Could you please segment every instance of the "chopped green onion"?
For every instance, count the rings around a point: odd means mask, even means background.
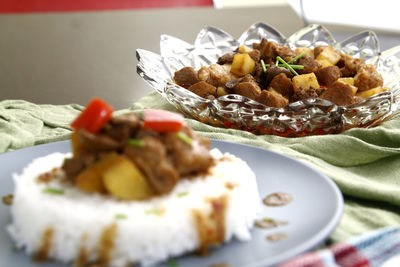
[[[178,197],[183,197],[188,195],[188,192],[180,192],[182,193],[178,193]]]
[[[116,214],[115,217],[117,219],[126,219],[129,217],[127,215],[123,214]]]
[[[168,264],[169,267],[178,267],[178,263],[174,260],[169,260],[167,264]]]
[[[146,211],[145,210],[145,214],[149,215],[151,214],[156,215],[160,215],[165,211],[162,209],[151,209]]]
[[[42,192],[44,193],[53,194],[60,195],[64,194],[64,190],[53,188],[48,187],[48,188],[43,189]]]
[[[279,62],[280,61],[276,60],[275,66],[278,67]]]
[[[128,140],[128,144],[129,144],[133,146],[139,147],[143,147],[144,146],[144,142],[140,139],[132,138]]]
[[[284,66],[285,67],[289,69],[294,75],[298,76],[299,74],[286,62],[279,56],[277,56],[277,61],[280,61]]]
[[[302,65],[298,65],[288,64],[294,69],[304,69],[304,66]],[[282,64],[278,64],[279,67],[286,67]]]
[[[296,61],[305,55],[306,55],[306,52],[304,52],[300,54],[286,63],[290,64]]]
[[[190,145],[192,145],[192,138],[191,138],[183,132],[178,132],[177,135],[177,137],[187,144]]]
[[[261,65],[264,72],[265,72],[267,71],[266,67],[268,66],[266,65],[270,66],[268,65],[270,64],[265,64],[262,58],[261,61]]]

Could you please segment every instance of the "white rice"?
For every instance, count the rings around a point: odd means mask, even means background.
[[[212,208],[209,199],[226,195],[228,200],[225,218],[225,242],[235,237],[243,242],[251,238],[250,231],[260,209],[260,201],[254,174],[245,162],[231,154],[223,154],[215,149],[211,152],[215,158],[220,159],[205,178],[181,180],[170,194],[145,201],[120,201],[110,196],[86,193],[71,185],[54,181],[47,184],[37,180],[37,176],[61,165],[64,159],[72,155],[56,153],[36,159],[23,170],[22,174],[14,174],[15,189],[13,203],[11,208],[12,222],[8,227],[8,231],[18,247],[24,247],[27,254],[33,254],[38,251],[43,241],[43,233],[51,227],[53,231],[48,257],[64,263],[74,263],[83,247],[88,253],[88,260],[95,261],[99,258],[99,245],[102,233],[112,225],[116,225],[116,233],[109,263],[110,266],[123,266],[128,263],[139,262],[144,265],[149,265],[195,250],[200,246],[193,214],[193,210],[201,210],[206,213],[210,213]],[[44,193],[43,189],[48,187],[64,189],[64,195],[59,195]],[[238,185],[232,189],[226,186],[227,182]],[[126,218],[118,219],[117,214],[123,214]],[[152,211],[164,210],[162,214],[157,214]]]

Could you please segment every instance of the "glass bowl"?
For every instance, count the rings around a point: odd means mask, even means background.
[[[137,73],[170,103],[183,113],[197,120],[214,126],[239,129],[248,131],[258,134],[273,134],[283,136],[300,136],[339,133],[354,127],[374,127],[389,117],[398,109],[400,97],[400,45],[380,53],[378,37],[371,31],[364,31],[341,42],[336,42],[331,33],[324,26],[313,24],[301,29],[287,38],[270,25],[263,23],[255,23],[237,39],[220,29],[213,27],[205,27],[199,33],[193,45],[174,37],[167,35],[161,35],[160,46],[161,55],[138,48],[136,52],[138,60]],[[323,45],[329,45],[341,51],[354,57],[363,58],[366,62],[374,65],[384,78],[384,84],[389,90],[362,100],[354,104],[346,106],[338,106],[329,101],[317,98],[294,102],[283,108],[269,107],[243,96],[232,94],[223,96],[213,100],[205,99],[174,83],[173,78],[174,72],[186,66],[190,66],[197,70],[202,66],[216,63],[219,57],[227,52],[231,52],[243,44],[251,47],[253,42],[260,42],[263,37],[290,47],[313,47]]]

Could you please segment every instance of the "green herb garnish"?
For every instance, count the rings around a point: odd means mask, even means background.
[[[294,69],[304,69],[304,66],[302,65],[298,65],[288,64]],[[286,67],[282,64],[278,64],[279,67]]]
[[[277,62],[280,61],[283,65],[285,67],[291,71],[294,75],[298,76],[299,74],[285,61],[279,56],[277,56]]]
[[[177,137],[187,144],[190,145],[192,145],[192,138],[191,138],[183,132],[178,132],[177,135]]]
[[[129,217],[127,215],[123,214],[116,214],[115,217],[117,219],[126,219]]]
[[[174,260],[169,260],[167,264],[169,267],[178,267],[178,263]]]
[[[64,194],[64,190],[53,188],[48,187],[48,188],[43,189],[42,192],[45,193],[51,194],[62,195]]]
[[[183,197],[188,195],[188,192],[180,192],[182,193],[178,193],[178,197]]]
[[[144,146],[144,142],[141,139],[131,138],[128,140],[128,144],[133,145],[131,146],[142,147]]]
[[[151,209],[146,211],[145,210],[145,214],[149,215],[153,214],[151,215],[161,215],[164,211],[164,209]]]
[[[264,72],[265,72],[267,71],[266,67],[268,66],[266,65],[270,66],[268,65],[270,64],[265,64],[262,58],[261,61],[261,65]]]
[[[300,54],[286,63],[290,64],[293,63],[302,57],[307,53],[305,52],[304,52]]]

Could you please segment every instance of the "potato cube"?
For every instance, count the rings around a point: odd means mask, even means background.
[[[298,92],[301,91],[301,87],[303,90],[312,88],[316,90],[318,90],[320,87],[317,79],[315,74],[313,73],[307,73],[309,74],[304,74],[296,76],[293,77],[292,80],[294,92]]]
[[[113,159],[104,171],[102,175],[104,184],[106,189],[114,196],[120,199],[127,200],[139,200],[146,199],[153,195],[154,193],[152,188],[144,176],[135,165],[133,162],[124,156],[119,155]]]
[[[299,55],[302,53],[305,53],[313,58],[314,58],[314,53],[313,49],[312,49],[308,47],[299,47],[295,49],[296,54]]]
[[[239,76],[243,76],[252,72],[255,66],[255,63],[253,59],[246,53],[244,54],[237,54],[235,55],[232,63],[230,72]]]
[[[387,88],[382,87],[378,86],[380,87],[377,87],[364,91],[357,93],[356,95],[361,97],[363,98],[367,98],[371,96],[388,90]]]
[[[117,155],[116,153],[110,153],[105,156],[100,160],[93,164],[77,175],[75,182],[78,188],[88,192],[94,192],[103,193],[107,191],[103,183],[102,174],[104,170],[113,160]]]
[[[239,51],[242,53],[247,53],[253,50],[251,48],[244,45],[242,45],[239,47]]]
[[[329,60],[325,59],[316,59],[316,60],[321,66],[323,68],[331,66],[334,66],[334,64],[332,64]]]
[[[350,77],[347,77],[343,78],[339,78],[338,81],[341,82],[352,85],[354,85],[354,78]]]
[[[331,64],[336,65],[339,61],[341,58],[340,52],[336,50],[331,46],[328,46],[324,48],[317,57],[316,59],[317,61],[322,60],[324,59],[329,61]]]
[[[223,96],[228,94],[228,93],[224,87],[218,87],[217,90],[217,95],[219,96]]]

